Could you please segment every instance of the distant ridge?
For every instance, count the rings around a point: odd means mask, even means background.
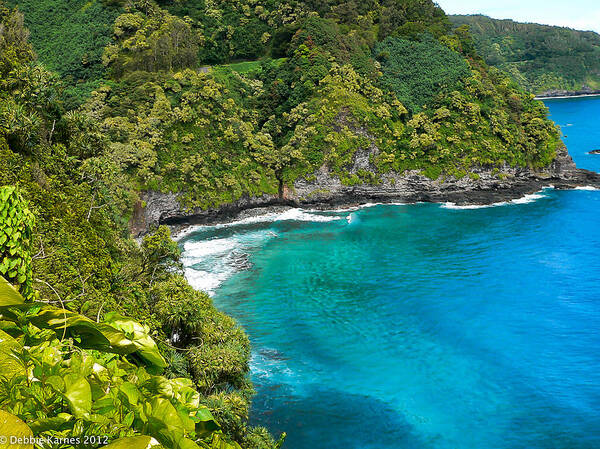
[[[580,31],[561,27],[494,19],[483,15],[455,15],[449,17],[454,26],[468,25],[474,38],[477,50],[487,63],[507,71],[520,86],[539,96],[569,96],[594,94],[600,91],[600,35],[591,31]]]

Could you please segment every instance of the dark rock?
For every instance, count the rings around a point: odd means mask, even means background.
[[[505,166],[499,168],[501,176],[498,176],[498,167],[481,167],[472,171],[478,176],[458,178],[449,177],[433,180],[424,176],[418,171],[385,174],[381,176],[381,182],[375,185],[369,184],[350,186],[343,185],[339,179],[331,174],[326,166],[321,167],[309,181],[300,178],[291,188],[286,188],[283,197],[276,195],[265,195],[258,197],[243,197],[232,203],[211,209],[185,209],[178,203],[177,194],[149,191],[142,195],[143,206],[136,207],[131,228],[135,236],[143,235],[150,228],[158,224],[167,224],[174,228],[175,233],[191,225],[223,223],[295,207],[305,207],[321,209],[329,209],[359,205],[369,202],[401,202],[405,203],[426,202],[452,202],[458,205],[489,204],[516,199],[551,185],[558,189],[568,189],[580,186],[600,186],[600,174],[577,168],[563,145],[550,167],[537,171],[527,168]],[[357,154],[354,158],[354,166],[375,171],[365,154]],[[377,149],[370,147],[365,152],[372,153]]]
[[[576,97],[581,96],[600,95],[600,90],[594,90],[585,86],[581,89],[576,91],[558,90],[552,90],[546,91],[540,94],[535,97],[537,99],[542,99],[562,97]]]

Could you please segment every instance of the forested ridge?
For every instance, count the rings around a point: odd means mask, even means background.
[[[500,68],[510,74],[522,88],[537,94],[554,90],[577,91],[587,88],[591,90],[600,90],[600,35],[591,31],[580,31],[560,27],[493,19],[482,15],[449,16],[455,26],[468,25],[478,52],[488,64]]]
[[[176,192],[183,208],[221,207],[241,198],[280,195],[324,166],[345,185],[377,185],[384,174],[417,171],[432,179],[477,178],[474,168],[485,167],[501,180],[506,166],[537,170],[548,166],[554,159],[561,139],[544,106],[499,70],[488,66],[479,56],[467,28],[453,29],[445,13],[429,0],[312,1],[194,0],[0,1],[0,187],[0,259],[0,272],[7,283],[0,283],[0,424],[7,419],[25,435],[73,437],[104,435],[117,447],[216,448],[276,448],[284,439],[247,424],[253,388],[249,379],[249,339],[233,320],[215,309],[208,295],[193,290],[183,276],[179,247],[165,225],[151,229],[137,242],[130,233],[131,218],[145,191]],[[375,147],[366,169],[350,170],[357,153]],[[85,444],[55,447],[91,447]]]

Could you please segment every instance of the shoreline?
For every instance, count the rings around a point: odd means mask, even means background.
[[[537,192],[550,185],[559,190],[573,189],[579,187],[600,187],[600,173],[577,168],[563,146],[551,165],[543,171],[534,171],[528,168],[503,167],[504,177],[499,177],[491,167],[481,167],[473,172],[478,175],[475,179],[470,177],[429,179],[417,171],[386,174],[378,184],[343,185],[338,178],[331,176],[325,165],[319,169],[311,180],[300,179],[292,186],[278,193],[255,196],[245,195],[233,202],[206,209],[199,207],[185,208],[180,204],[177,193],[154,191],[144,192],[135,207],[130,224],[130,232],[138,238],[154,226],[165,225],[170,227],[174,237],[178,238],[184,230],[191,226],[216,225],[251,219],[261,215],[280,212],[296,208],[321,210],[319,211],[354,208],[371,203],[395,203],[412,204],[421,202],[438,203],[451,203],[456,206],[482,206],[512,201]]]
[[[257,223],[262,221],[259,217],[264,217],[267,222],[269,215],[283,214],[291,210],[298,209],[303,212],[352,212],[359,209],[381,205],[412,205],[424,203],[447,205],[447,209],[475,209],[515,204],[521,204],[520,201],[534,195],[542,193],[545,189],[562,190],[600,190],[600,181],[574,184],[548,181],[529,185],[515,186],[505,189],[458,192],[448,192],[447,194],[431,196],[424,192],[416,193],[410,197],[403,196],[393,197],[364,197],[346,201],[342,198],[331,198],[326,201],[300,203],[294,202],[285,202],[266,204],[240,208],[236,211],[230,210],[214,211],[208,216],[193,216],[168,220],[164,222],[171,230],[173,239],[178,242],[194,232],[194,228],[227,226],[241,224]]]
[[[535,96],[534,99],[540,101],[556,99],[568,99],[577,98],[594,97],[598,97],[600,96],[600,92],[596,93],[584,94],[575,94],[571,95],[567,94],[566,95],[546,96]]]

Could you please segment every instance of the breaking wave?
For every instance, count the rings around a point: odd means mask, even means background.
[[[539,193],[528,194],[520,198],[509,201],[493,203],[485,205],[458,205],[454,203],[450,202],[443,203],[440,207],[447,209],[463,210],[488,208],[508,205],[519,204],[517,205],[532,203],[537,201],[548,197],[541,192],[537,192]]]

